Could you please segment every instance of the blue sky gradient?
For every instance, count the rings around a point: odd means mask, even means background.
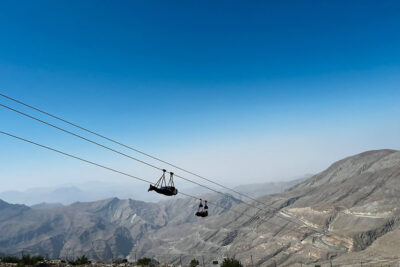
[[[290,179],[322,170],[335,160],[370,149],[389,148],[400,149],[400,86],[400,3],[396,1],[185,1],[8,1],[0,4],[0,91],[94,130],[223,182],[234,184]],[[126,179],[0,136],[1,159],[0,170],[1,188],[5,190],[80,182],[88,180]],[[87,144],[5,110],[0,109],[0,118],[2,129],[124,170],[151,180],[158,173]],[[27,110],[1,98],[1,103]]]

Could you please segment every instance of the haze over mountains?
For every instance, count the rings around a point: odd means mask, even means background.
[[[24,204],[30,206],[40,204],[46,203],[49,204],[59,204],[68,205],[77,202],[85,202],[102,200],[115,197],[122,199],[132,199],[149,202],[157,202],[166,198],[156,194],[148,193],[145,185],[137,186],[127,183],[97,182],[93,181],[78,185],[67,185],[54,188],[35,188],[24,191],[10,191],[0,192],[0,199],[12,203]],[[238,186],[233,188],[237,191],[256,197],[274,193],[279,193],[290,187],[311,176],[312,175],[306,175],[301,178],[286,182],[271,182],[256,184],[250,184]],[[210,191],[202,187],[179,188],[190,194],[206,194]],[[41,205],[42,208],[48,205]]]
[[[186,262],[196,256],[204,256],[206,264],[212,260],[234,255],[245,264],[250,264],[251,256],[256,266],[267,266],[274,264],[289,266],[294,264],[321,261],[333,258],[336,263],[362,259],[389,258],[400,254],[400,212],[398,208],[400,201],[400,151],[388,150],[375,150],[349,157],[332,164],[329,168],[281,193],[264,196],[258,199],[267,205],[256,204],[261,210],[250,208],[237,199],[211,194],[204,197],[225,208],[210,206],[210,217],[199,219],[193,215],[198,204],[194,199],[175,198],[157,203],[149,203],[131,200],[110,199],[87,203],[77,203],[62,207],[56,206],[49,209],[33,209],[23,205],[16,205],[0,202],[0,253],[18,253],[22,251],[57,257],[70,257],[85,254],[94,259],[108,260],[118,258],[153,257],[164,262],[178,262],[181,255]]]

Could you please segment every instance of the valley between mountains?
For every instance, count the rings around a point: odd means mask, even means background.
[[[162,262],[177,263],[182,259],[185,263],[196,257],[203,257],[206,264],[228,257],[235,257],[245,265],[250,265],[252,259],[254,266],[291,266],[295,264],[328,263],[331,259],[338,264],[367,260],[387,259],[400,254],[400,209],[400,152],[393,150],[376,150],[366,152],[340,160],[322,172],[292,186],[282,193],[265,195],[257,199],[264,204],[252,202],[259,209],[247,207],[240,199],[211,194],[203,195],[203,199],[218,203],[218,207],[210,205],[209,218],[198,218],[193,216],[199,203],[193,199],[177,197],[156,203],[114,198],[93,202],[79,202],[66,206],[57,206],[41,209],[33,209],[27,206],[11,204],[0,200],[0,254],[26,253],[46,255],[53,258],[73,258],[84,254],[94,260],[108,261],[113,259],[150,257]]]

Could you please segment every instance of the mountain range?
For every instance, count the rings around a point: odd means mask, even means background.
[[[91,202],[116,197],[122,199],[127,199],[131,198],[137,200],[156,203],[166,198],[160,195],[150,194],[141,186],[134,186],[130,183],[96,182],[92,181],[77,185],[65,185],[53,188],[41,187],[43,188],[33,188],[23,191],[8,191],[0,192],[0,199],[12,203],[24,204],[30,206],[42,208],[56,204],[68,205],[78,201],[81,202]],[[274,193],[279,193],[311,176],[312,175],[306,175],[292,181],[278,182],[270,182],[255,184],[245,184],[232,188],[236,191],[256,197]],[[182,189],[189,194],[206,194],[210,191],[202,187],[187,187]]]
[[[218,206],[209,205],[209,218],[199,218],[194,216],[198,203],[195,199],[175,197],[169,200],[152,203],[114,198],[86,203],[79,202],[66,206],[55,206],[48,208],[33,208],[23,205],[15,205],[0,201],[0,254],[36,253],[56,258],[72,258],[85,254],[92,259],[105,261],[118,258],[127,258],[131,260],[144,256],[154,258],[162,262],[178,263],[181,259],[185,263],[195,257],[204,259],[206,265],[229,256],[234,256],[246,265],[265,266],[277,265],[290,266],[296,264],[327,263],[331,260],[338,265],[361,260],[386,260],[400,254],[400,212],[398,208],[400,201],[400,151],[385,149],[366,152],[338,161],[322,172],[302,181],[282,192],[259,197],[257,202],[252,202],[250,207],[237,198],[211,194],[201,196]]]

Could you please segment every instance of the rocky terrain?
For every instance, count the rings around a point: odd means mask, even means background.
[[[145,256],[155,258],[162,262],[177,263],[181,260],[187,262],[194,257],[203,258],[206,264],[227,256],[235,256],[246,265],[267,266],[279,265],[286,266],[303,263],[303,265],[319,262],[323,265],[332,260],[334,264],[360,264],[360,260],[369,261],[390,260],[400,254],[399,244],[400,164],[400,152],[392,150],[379,150],[367,152],[338,161],[324,171],[279,194],[268,195],[258,199],[266,205],[254,203],[259,209],[251,208],[232,198],[210,195],[206,197],[224,208],[210,206],[210,217],[197,219],[193,214],[198,203],[194,200],[177,198],[157,203],[147,203],[138,201],[113,199],[88,203],[75,203],[69,206],[46,209],[32,209],[26,206],[0,202],[0,253],[14,253],[23,251],[56,257],[72,257],[86,254],[92,259],[138,258]]]
[[[68,206],[59,206],[43,209],[30,208],[24,205],[14,205],[1,201],[0,206],[0,255],[20,255],[24,253],[38,254],[47,256],[51,258],[74,258],[84,254],[95,260],[125,259],[139,243],[152,233],[169,225],[174,225],[178,226],[183,223],[189,224],[196,221],[194,214],[197,208],[198,202],[194,200],[177,198],[159,203],[149,203],[138,201],[113,198],[101,201],[84,203],[78,202]],[[216,216],[228,211],[232,206],[241,202],[232,198],[210,195],[210,200],[225,208],[210,207],[210,212]],[[146,247],[147,242],[141,246]]]

